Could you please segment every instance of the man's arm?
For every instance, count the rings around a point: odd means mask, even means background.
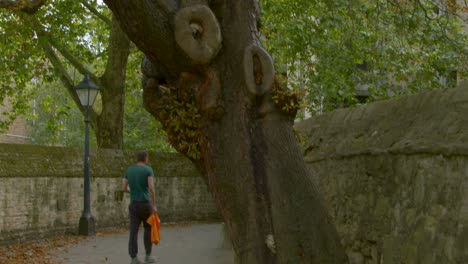
[[[154,185],[153,176],[148,176],[148,184],[150,195],[151,203],[153,207],[153,209],[156,213],[157,210],[155,202],[155,194]]]
[[[128,192],[126,193],[130,192],[128,184],[128,180],[125,178],[123,178],[122,181],[122,191],[124,192]]]

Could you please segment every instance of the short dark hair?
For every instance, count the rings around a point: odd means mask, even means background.
[[[148,156],[148,153],[145,151],[141,151],[136,154],[136,158],[137,162],[145,162]]]

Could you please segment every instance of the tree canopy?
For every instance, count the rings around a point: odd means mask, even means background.
[[[262,31],[266,38],[265,43],[274,56],[278,70],[288,74],[288,85],[292,88],[306,94],[305,106],[313,113],[330,110],[343,106],[350,106],[364,102],[357,99],[356,92],[364,93],[372,101],[436,88],[453,87],[457,73],[460,79],[467,76],[468,67],[466,62],[468,58],[467,35],[463,33],[461,21],[457,16],[457,9],[463,8],[455,5],[443,6],[427,0],[411,1],[377,0],[367,1],[360,0],[340,1],[313,0],[262,0],[264,11],[263,16]]]
[[[142,144],[135,144],[137,134],[148,145],[148,149],[167,149],[157,122],[149,118],[148,114],[142,111],[141,104],[140,64],[142,56],[139,51],[129,46],[129,42],[116,23],[112,23],[112,16],[108,8],[100,2],[82,0],[73,2],[63,1],[49,1],[40,9],[32,13],[16,7],[2,6],[8,9],[0,9],[0,26],[3,35],[4,45],[0,45],[1,53],[0,60],[3,74],[0,78],[0,99],[7,98],[12,107],[4,113],[5,117],[0,119],[0,125],[4,128],[19,115],[35,118],[40,114],[44,116],[37,121],[45,121],[43,125],[37,127],[39,122],[33,122],[35,131],[33,140],[37,143],[62,144],[71,143],[56,133],[67,135],[74,126],[66,119],[71,115],[76,114],[70,104],[74,102],[78,109],[82,110],[73,87],[80,81],[84,72],[89,72],[93,79],[101,87],[101,95],[96,102],[91,118],[91,123],[100,139],[102,147],[123,147],[123,143],[129,147],[138,147]],[[36,116],[26,115],[31,107],[33,99],[41,101],[36,104]],[[123,99],[127,92],[130,103],[126,104],[127,111],[135,116],[123,114]],[[138,127],[132,120],[144,119],[146,126]],[[118,132],[125,122],[126,128],[122,134]],[[65,93],[57,91],[56,87],[61,87]],[[128,56],[130,48],[133,52]],[[125,75],[129,76],[126,83]],[[149,143],[149,138],[155,141]]]
[[[74,70],[69,74],[68,69],[87,67],[92,72],[96,68],[98,73],[103,71],[102,66],[107,58],[105,50],[108,41],[109,27],[101,18],[110,23],[108,9],[102,6],[92,6],[88,9],[78,1],[69,2],[63,1],[50,1],[47,5],[32,14],[24,13],[22,9],[16,10],[0,9],[0,31],[2,42],[0,46],[0,69],[3,73],[0,77],[0,99],[8,96],[9,100],[15,102],[13,109],[8,114],[13,118],[19,113],[23,113],[37,88],[46,83],[51,83],[55,80],[59,80],[64,74],[68,76],[66,81],[75,84],[79,82],[81,76],[79,71]],[[102,17],[97,17],[90,10],[98,13],[103,12]],[[38,41],[42,37],[44,41]]]
[[[453,86],[457,75],[461,78],[467,77],[467,36],[462,31],[462,26],[456,14],[460,6],[435,4],[431,1],[400,1],[384,0],[370,1],[354,0],[350,1],[300,0],[261,0],[263,10],[262,31],[265,37],[265,44],[274,56],[277,69],[288,76],[288,85],[304,99],[301,106],[314,113],[430,89]],[[74,70],[68,73],[70,83],[78,83],[81,77],[80,71],[91,70],[95,77],[104,74],[108,57],[109,36],[112,17],[107,7],[94,1],[62,1],[54,0],[44,5],[45,1],[0,1],[1,52],[0,63],[1,77],[0,100],[7,97],[14,110],[2,113],[0,128],[6,128],[17,115],[24,114],[37,87],[63,77],[65,71]],[[127,72],[131,83],[136,85],[130,90],[139,90],[139,56],[133,56],[134,61]],[[38,32],[43,32],[48,41],[40,45]],[[135,136],[135,131],[127,134]]]

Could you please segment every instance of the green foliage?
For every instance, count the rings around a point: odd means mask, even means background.
[[[106,48],[108,43],[110,28],[107,24],[88,10],[78,1],[66,1],[54,0],[48,2],[47,6],[34,15],[47,33],[52,37],[56,45],[68,49],[73,55],[80,60],[81,64],[88,65],[94,65],[96,70],[95,74],[98,75],[102,74],[104,70],[103,66],[107,60]],[[89,3],[108,19],[111,19],[110,11],[104,6],[89,1]]]
[[[176,95],[174,93],[170,95],[171,99],[169,100],[172,104],[165,105],[162,110],[164,113],[164,123],[163,125],[165,130],[170,136],[169,141],[177,150],[177,151],[186,155],[193,160],[198,160],[200,157],[200,114],[194,101],[188,102],[178,100]]]
[[[35,96],[31,101],[31,110],[25,116],[29,122],[30,130],[30,137],[33,144],[53,146],[83,147],[84,141],[84,120],[82,115],[79,110],[75,107],[74,103],[62,87],[60,82],[50,83],[37,83],[37,92]],[[93,133],[90,133],[90,143],[91,147],[96,147],[96,139]]]
[[[167,137],[160,123],[144,109],[143,104],[141,83],[140,81],[141,77],[139,71],[135,70],[140,67],[142,55],[140,51],[135,51],[130,55],[127,70],[126,93],[126,101],[124,113],[124,149],[141,150],[145,150],[163,152],[175,152],[168,142]]]
[[[33,16],[37,20],[30,20],[31,16],[21,12],[16,12],[0,9],[0,73],[0,99],[7,98],[12,105],[0,120],[0,128],[4,128],[19,115],[25,114],[30,108],[29,102],[33,99],[36,83],[53,84],[60,76],[56,69],[52,66],[45,56],[43,51],[38,44],[38,32],[33,28],[41,28],[46,34],[50,34],[57,45],[72,51],[74,56],[80,59],[83,64],[100,66],[107,59],[104,48],[107,44],[109,30],[103,22],[85,10],[79,1],[64,1],[52,0]],[[96,8],[104,13],[110,14],[106,7],[95,4]],[[65,66],[70,67],[66,60],[62,60]]]
[[[6,111],[0,114],[0,131],[4,131],[8,126],[17,116],[25,113],[28,109],[29,105],[28,103],[34,94],[34,90],[31,84],[34,76],[42,71],[44,67],[38,54],[39,49],[34,44],[32,40],[33,33],[31,29],[24,26],[23,21],[16,16],[0,9],[0,103],[6,105]]]
[[[33,143],[47,145],[82,146],[84,130],[83,117],[59,81],[64,75],[58,68],[53,67],[39,44],[39,36],[45,36],[56,52],[64,70],[75,68],[79,64],[93,70],[93,74],[99,76],[103,74],[108,60],[107,48],[110,31],[111,14],[108,8],[97,1],[67,1],[51,0],[38,12],[32,16],[19,12],[0,10],[0,71],[4,73],[0,77],[0,99],[7,98],[12,105],[5,114],[8,118],[1,118],[0,126],[5,128],[18,115],[26,115],[31,122]],[[128,149],[144,149],[156,151],[173,151],[166,142],[161,127],[141,106],[141,96],[138,92],[141,88],[139,72],[141,57],[140,53],[134,52],[130,58],[127,68],[127,91],[124,121],[124,147]],[[67,70],[73,84],[77,84],[81,79],[81,75],[75,70]],[[69,57],[63,58],[62,50],[68,52],[70,56],[75,58],[76,62],[72,63]],[[88,10],[84,4],[91,6],[96,12]],[[91,140],[95,146],[94,133],[91,133]]]
[[[60,82],[51,83],[45,82],[36,84],[37,93],[31,103],[32,107],[26,116],[29,121],[31,129],[31,139],[33,144],[56,146],[82,147],[84,143],[84,120],[82,115],[71,99],[63,88]],[[135,69],[136,65],[141,61],[141,54],[135,51],[130,58],[130,64],[128,68],[128,73],[131,78],[127,78],[126,89],[126,99],[124,119],[124,148],[131,150],[142,150],[166,152],[172,152],[174,151],[167,142],[166,137],[160,125],[142,106],[141,89],[138,73]],[[90,133],[90,143],[91,147],[96,147],[96,139],[94,133]]]
[[[300,99],[304,96],[304,90],[295,90],[287,89],[287,78],[281,75],[276,76],[274,87],[272,91],[272,99],[275,104],[280,107],[283,112],[295,118],[298,110],[305,107]]]
[[[294,90],[307,90],[306,101],[310,112],[314,113],[333,109],[337,107],[357,105],[364,102],[356,97],[356,89],[366,89],[372,93],[368,101],[378,100],[410,93],[453,85],[453,74],[456,70],[463,78],[467,73],[466,59],[468,54],[467,36],[463,33],[458,20],[450,16],[438,16],[433,13],[434,5],[429,1],[395,1],[379,0],[367,1],[361,0],[339,1],[317,0],[262,0],[264,12],[262,30],[267,40],[265,44],[274,56],[277,68],[288,72],[288,85]],[[443,79],[449,80],[445,85]]]

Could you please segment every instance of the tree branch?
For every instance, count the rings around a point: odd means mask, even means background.
[[[124,83],[125,78],[126,68],[131,47],[130,42],[126,35],[121,29],[119,24],[115,17],[113,17],[112,21],[110,37],[109,36],[108,57],[106,68],[102,78],[123,78],[122,83]]]
[[[91,5],[85,0],[79,0],[82,5],[86,7],[89,11],[95,15],[103,21],[109,26],[112,26],[112,23],[110,19],[101,13],[95,8]]]
[[[98,77],[95,75],[80,62],[67,48],[59,44],[55,39],[51,38],[49,33],[45,31],[39,21],[35,17],[30,17],[31,22],[33,25],[33,27],[37,33],[39,35],[59,52],[61,53],[63,57],[67,60],[82,74],[88,73],[91,78],[95,82],[99,85],[102,86],[100,82]]]
[[[9,9],[9,10],[18,11],[22,11],[29,14],[33,14],[37,12],[41,6],[45,5],[45,0],[19,0],[15,1],[9,0],[0,0],[0,8]]]
[[[57,54],[54,50],[47,33],[42,27],[42,25],[34,18],[29,17],[26,21],[30,23],[37,35],[39,45],[43,50],[46,56],[51,63],[53,67],[57,70],[60,76],[60,79],[69,94],[82,113],[84,113],[85,110],[81,103],[77,94],[75,90],[75,86],[71,78],[68,73],[66,68],[61,61]],[[90,115],[93,125],[96,119],[96,113],[91,109]],[[93,81],[98,81],[99,79],[93,77]],[[95,76],[90,73],[89,74],[91,76]],[[81,73],[84,74],[84,72]]]
[[[451,12],[449,9],[449,5],[438,4],[433,2],[429,2],[426,4],[431,6],[425,6],[426,1],[425,3],[420,0],[415,0],[405,4],[410,5],[413,9],[413,13],[419,10],[424,13],[424,18],[430,23],[435,23],[446,33],[448,23],[447,22],[447,17],[442,16],[434,12],[433,8],[437,8],[448,16],[449,15],[457,17],[463,21],[463,19],[457,14],[454,8]],[[399,9],[402,18],[409,17],[413,16],[415,14],[411,14],[410,16],[404,14],[409,12],[408,8],[403,7],[401,1],[391,0],[387,0],[387,3]],[[454,42],[454,39],[447,34],[442,34],[442,37],[449,42]],[[410,39],[410,36],[406,36],[407,39]]]
[[[48,59],[51,63],[54,68],[59,72],[61,82],[62,82],[70,95],[77,105],[81,105],[78,97],[75,91],[73,82],[67,71],[52,47],[44,37],[44,36],[38,34],[38,42],[45,54]]]
[[[81,74],[85,74],[87,72],[92,79],[99,85],[102,86],[99,82],[99,78],[95,75],[80,62],[67,48],[59,44],[55,39],[48,37],[48,42],[59,52],[63,55],[65,59],[69,61]]]
[[[154,1],[146,0],[138,1],[116,0],[106,0],[104,1],[111,10],[120,23],[121,28],[138,48],[145,53],[148,58],[152,63],[160,65],[162,75],[169,80],[175,80],[180,73],[184,71],[189,71],[194,67],[175,41],[175,36],[172,19],[174,14],[169,12],[164,8],[162,8],[162,2],[171,3],[171,1]],[[147,18],[145,19],[137,19],[138,18]],[[164,62],[163,66],[160,62]]]
[[[42,49],[43,49],[46,56],[53,66],[59,73],[61,82],[65,87],[72,99],[78,107],[83,114],[85,112],[85,108],[81,104],[80,100],[75,90],[75,86],[65,67],[62,63],[50,44],[43,36],[38,37],[38,42]],[[94,126],[97,114],[92,107],[90,110],[90,117],[92,121],[92,126]]]

